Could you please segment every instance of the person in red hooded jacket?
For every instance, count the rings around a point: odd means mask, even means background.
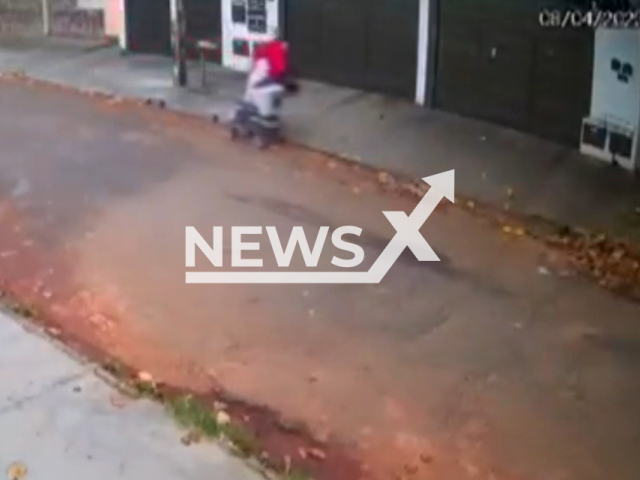
[[[277,37],[273,40],[257,45],[254,51],[253,65],[248,78],[245,96],[245,101],[250,103],[257,107],[261,115],[267,117],[275,114],[277,107],[273,99],[282,95],[286,91],[295,91],[295,85],[289,79],[290,72],[289,67],[289,52],[288,45]]]
[[[272,81],[280,83],[284,82],[288,73],[289,67],[289,54],[288,45],[284,42],[278,39],[259,44],[256,48],[254,54],[254,62],[266,61],[268,68],[267,76]]]

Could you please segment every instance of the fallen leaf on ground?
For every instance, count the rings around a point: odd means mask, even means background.
[[[139,381],[149,383],[153,382],[153,378],[151,374],[147,372],[143,371],[140,371],[138,374],[138,380],[141,380]]]
[[[119,408],[124,408],[125,405],[126,407],[126,401],[121,395],[114,393],[110,396],[110,404],[116,408],[121,409]]]
[[[222,411],[227,409],[227,404],[223,402],[218,401],[214,401],[213,406],[214,410],[217,411]]]
[[[26,477],[27,473],[27,468],[25,464],[20,462],[15,462],[10,465],[7,471],[7,476],[9,480],[21,480]]]
[[[229,414],[222,410],[218,412],[216,416],[216,420],[219,425],[224,425],[229,424],[231,420]]]
[[[316,448],[311,448],[306,451],[308,456],[317,460],[325,460],[326,458],[326,454],[322,449]]]
[[[620,262],[624,256],[625,255],[625,251],[621,249],[616,249],[611,255],[610,259],[614,262]]]
[[[53,336],[59,336],[61,333],[60,329],[54,327],[50,327],[46,329],[47,333]]]
[[[101,329],[106,330],[113,328],[113,323],[110,319],[105,316],[101,314],[94,314],[89,317],[89,320],[92,324]]]
[[[538,274],[548,276],[546,275],[550,275],[550,271],[545,267],[543,266],[541,266],[537,268]]]
[[[202,439],[202,434],[198,431],[194,430],[189,432],[181,438],[181,442],[186,446],[188,446],[194,443],[199,443]]]
[[[428,464],[433,462],[433,456],[429,454],[425,453],[423,453],[420,455],[420,459],[423,463]]]
[[[382,185],[387,185],[391,183],[393,183],[393,178],[386,172],[379,172],[377,176],[378,182]]]

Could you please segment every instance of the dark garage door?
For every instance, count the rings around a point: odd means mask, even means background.
[[[415,89],[418,25],[418,0],[286,0],[286,35],[291,47],[292,64],[300,75],[337,84],[413,97]]]
[[[133,52],[144,53],[171,54],[171,29],[170,6],[169,0],[126,0],[126,21],[128,49]]]
[[[189,58],[197,58],[198,53],[195,48],[195,42],[205,39],[219,43],[221,40],[221,0],[184,0],[184,4],[186,20],[186,32],[188,52]],[[215,51],[208,55],[208,59],[218,62],[220,61],[220,51]]]
[[[550,139],[573,145],[578,145],[581,119],[589,113],[593,55],[593,33],[586,29],[547,30],[538,26],[539,3],[534,0],[441,0],[440,5],[439,37],[436,80],[436,106],[448,110],[531,132]]]

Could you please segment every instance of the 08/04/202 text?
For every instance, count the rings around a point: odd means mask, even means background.
[[[550,28],[610,28],[627,29],[640,28],[640,10],[605,10],[591,9],[587,10],[581,9],[541,9],[538,15],[538,22],[541,27]]]

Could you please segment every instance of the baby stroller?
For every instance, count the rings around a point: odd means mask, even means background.
[[[275,84],[266,91],[261,93],[255,98],[246,98],[239,101],[234,112],[231,123],[231,135],[233,139],[247,138],[253,140],[259,148],[264,149],[281,140],[281,132],[282,128],[281,115],[282,102],[287,90],[282,86]]]

